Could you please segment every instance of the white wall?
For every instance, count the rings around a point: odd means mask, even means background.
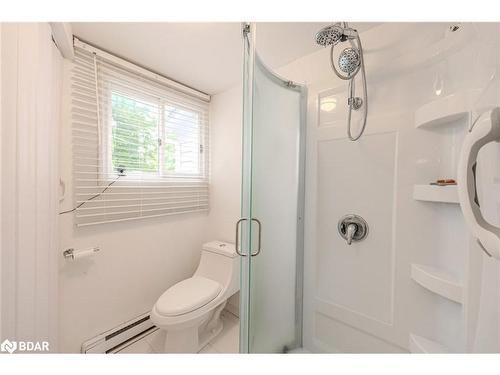
[[[242,120],[242,86],[238,86],[213,96],[210,108],[210,133],[211,167],[210,208],[207,239],[216,239],[234,243],[235,225],[240,216],[241,188],[241,164]],[[238,313],[239,305],[239,292],[229,300],[227,308],[234,313]]]
[[[59,262],[60,352],[79,352],[83,342],[100,333],[150,310],[160,295],[168,288],[177,282],[192,275],[198,263],[202,244],[207,238],[209,219],[207,213],[200,213],[93,226],[79,228],[75,227],[72,214],[60,215],[60,252],[68,248],[80,249],[99,246],[101,250],[95,257],[73,262],[66,261],[60,255]],[[60,159],[61,177],[66,184],[66,196],[60,207],[60,211],[72,208],[71,127],[69,75],[70,63],[66,62],[65,67],[63,95],[63,119],[61,128]]]
[[[242,102],[242,89],[238,86],[212,97],[210,109],[211,161],[211,187],[210,192],[211,208],[209,216],[209,233],[213,238],[234,243],[235,229],[235,223],[240,218],[241,172]]]

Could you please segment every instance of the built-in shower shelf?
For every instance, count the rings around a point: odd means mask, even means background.
[[[450,353],[450,350],[445,346],[435,341],[411,333],[409,340],[409,349],[411,353],[430,353],[428,354],[435,353]]]
[[[415,200],[432,202],[451,203],[459,203],[457,185],[440,186],[427,184],[425,185],[414,185],[413,196]]]
[[[411,264],[411,278],[420,285],[425,288],[441,296],[458,303],[462,303],[463,297],[463,288],[461,284],[457,279],[445,272],[437,268],[419,264]]]
[[[476,89],[462,91],[442,97],[439,97],[416,110],[415,115],[415,128],[435,128],[465,123],[469,120],[473,106],[479,97],[481,90]]]

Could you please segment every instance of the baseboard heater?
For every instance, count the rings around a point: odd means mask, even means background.
[[[122,324],[93,338],[83,343],[81,351],[83,353],[89,354],[93,353],[98,354],[109,353],[113,351],[122,344],[135,338],[155,328],[154,324],[150,321],[150,313],[148,312]]]

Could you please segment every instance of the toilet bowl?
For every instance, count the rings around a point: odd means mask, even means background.
[[[166,353],[196,353],[222,331],[222,322],[220,315],[229,297],[239,290],[239,259],[236,255],[234,244],[217,241],[213,241],[203,245],[200,262],[193,276],[179,282],[168,289],[161,295],[151,311],[151,320],[159,328],[166,331],[164,349]]]

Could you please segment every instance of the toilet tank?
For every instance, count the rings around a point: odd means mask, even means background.
[[[239,258],[236,253],[234,244],[220,241],[212,241],[202,245],[202,251],[199,265],[195,273],[196,276],[202,276],[216,281],[220,283],[228,297],[239,290],[239,275],[240,265]]]

